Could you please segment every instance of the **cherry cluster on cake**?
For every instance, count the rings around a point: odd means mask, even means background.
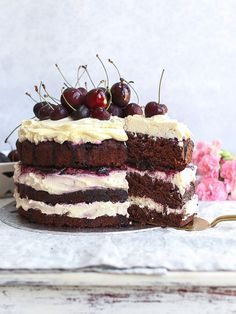
[[[83,68],[84,70],[83,74],[77,78],[77,82],[74,86],[70,85],[61,71],[57,64],[55,65],[65,81],[64,85],[67,86],[62,89],[60,99],[50,96],[44,84],[41,82],[39,87],[35,85],[35,91],[40,97],[40,101],[35,103],[33,110],[36,117],[40,120],[44,120],[48,119],[55,120],[59,120],[70,116],[73,120],[77,120],[90,117],[101,120],[109,120],[111,116],[117,116],[123,118],[129,115],[143,115],[143,109],[139,104],[139,98],[135,90],[132,85],[133,81],[127,81],[121,77],[119,70],[113,61],[109,59],[108,60],[117,70],[120,80],[109,87],[109,81],[108,74],[103,62],[98,55],[96,55],[103,67],[106,75],[106,81],[104,80],[100,81],[100,84],[105,82],[106,87],[96,86],[91,78],[86,66],[80,66],[79,69]],[[164,71],[163,69],[159,85],[159,93],[158,102],[149,102],[146,106],[144,111],[147,118],[155,115],[161,115],[167,113],[167,107],[160,103],[160,86]],[[78,86],[80,77],[86,72],[93,86],[92,90],[87,90],[87,88]],[[133,90],[137,97],[137,103],[130,102],[131,96],[131,90]],[[41,90],[43,89],[46,94],[42,95]],[[26,94],[32,98],[30,94],[26,92]],[[51,101],[47,101],[49,97]]]

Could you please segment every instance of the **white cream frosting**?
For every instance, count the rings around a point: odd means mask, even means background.
[[[91,118],[87,118],[75,121],[70,118],[65,118],[57,121],[49,120],[45,120],[41,121],[36,119],[23,120],[20,128],[18,133],[20,142],[27,140],[33,143],[37,144],[44,141],[54,141],[60,143],[60,144],[66,141],[72,142],[76,144],[80,144],[89,142],[92,143],[99,144],[103,141],[109,139],[113,139],[119,141],[125,141],[128,139],[123,127],[125,120],[117,117],[113,117],[109,120],[100,120]]]
[[[20,164],[16,164],[15,167],[14,178],[14,182],[27,185],[38,191],[45,191],[51,194],[55,194],[57,195],[65,193],[69,193],[79,191],[84,191],[90,189],[121,189],[128,190],[128,183],[126,179],[126,170],[115,170],[111,171],[108,175],[97,175],[90,173],[80,172],[73,174],[61,174],[57,173],[45,174],[34,172],[22,172]]]
[[[147,207],[151,210],[154,210],[159,213],[164,213],[164,205],[157,203],[151,199],[150,198],[142,197],[133,197],[133,196],[129,198],[130,203],[138,206],[141,208]],[[169,207],[167,207],[167,215],[172,213],[177,214],[183,214],[187,216],[194,214],[196,211],[198,203],[198,199],[197,195],[194,195],[189,201],[185,203],[185,205],[181,208],[174,209]]]
[[[147,171],[141,171],[134,168],[128,168],[128,172],[140,174],[138,175],[142,176],[147,175],[152,178],[153,182],[155,180],[159,180],[165,182],[171,183],[178,188],[181,195],[183,195],[190,186],[191,183],[196,181],[196,172],[197,166],[192,166],[194,167],[187,167],[183,170],[179,172],[169,174],[163,171],[151,171],[145,170]]]
[[[57,214],[58,215],[65,215],[69,217],[77,218],[81,218],[94,219],[98,217],[105,215],[115,217],[117,214],[125,216],[128,216],[127,210],[129,206],[129,202],[127,201],[122,203],[118,202],[117,203],[107,202],[95,202],[87,204],[86,203],[68,204],[57,204],[53,206],[46,204],[43,202],[31,200],[24,198],[20,198],[19,193],[15,192],[14,196],[16,200],[16,208],[22,207],[26,211],[32,208],[33,209],[39,210],[43,213],[49,215]]]
[[[187,126],[181,123],[176,120],[172,119],[167,115],[157,115],[147,118],[143,115],[132,115],[134,116],[129,116],[125,118],[125,130],[129,132],[136,133],[140,133],[155,137],[170,138],[176,138],[180,141],[186,139],[191,138],[191,133]]]

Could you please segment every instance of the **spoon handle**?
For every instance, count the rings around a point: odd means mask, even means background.
[[[215,219],[211,222],[210,227],[215,227],[218,223],[226,221],[236,221],[236,215],[223,215],[225,216],[220,216]]]

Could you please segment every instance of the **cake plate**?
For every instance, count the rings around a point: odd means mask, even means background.
[[[32,223],[20,216],[18,213],[15,202],[12,202],[0,209],[0,220],[4,223],[12,227],[29,231],[34,232],[56,234],[65,234],[65,233],[76,236],[84,234],[103,234],[107,233],[112,234],[110,233],[131,232],[142,232],[160,228],[161,227],[153,226],[149,225],[149,226],[132,225],[124,227],[114,228],[78,228],[58,227],[43,225]]]

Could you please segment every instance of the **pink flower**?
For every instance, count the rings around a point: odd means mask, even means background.
[[[224,179],[228,193],[232,192],[236,187],[236,159],[232,160],[228,160],[224,162],[221,169],[220,176]],[[236,193],[235,191],[234,193]]]
[[[213,143],[208,143],[203,141],[199,141],[196,146],[196,148],[193,153],[193,164],[194,162],[197,166],[205,154],[206,155],[210,155],[219,156],[221,148],[221,143],[219,140],[215,140],[211,142]]]
[[[206,177],[218,179],[219,175],[220,165],[220,157],[216,155],[212,155],[208,154],[209,155],[204,155],[201,159],[198,164],[198,174],[204,177]]]
[[[223,201],[227,199],[228,194],[227,194],[225,185],[223,182],[213,178],[203,178],[198,184],[196,188],[196,192],[200,200],[208,201],[207,200],[213,201],[217,200],[218,201]]]

